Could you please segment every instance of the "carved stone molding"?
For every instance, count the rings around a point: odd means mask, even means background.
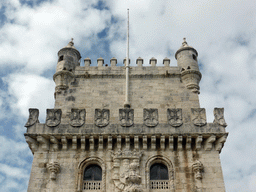
[[[70,125],[74,127],[78,127],[82,126],[85,122],[85,117],[86,113],[85,109],[71,109],[70,120]]]
[[[110,113],[109,109],[95,109],[95,125],[99,127],[104,127],[108,125],[109,123],[109,119]]]
[[[195,178],[199,180],[202,179],[203,164],[198,160],[197,159],[195,163],[193,163],[192,168],[193,173],[194,171],[195,177]]]
[[[25,126],[25,127],[29,127],[37,123],[39,123],[38,116],[39,118],[39,110],[34,108],[30,108],[29,111],[29,117],[27,122]]]
[[[61,116],[62,114],[61,109],[47,109],[46,125],[50,127],[54,127],[60,124],[61,120]]]
[[[125,127],[129,127],[133,125],[134,121],[134,109],[130,109],[126,108],[124,109],[119,109],[119,117],[121,125],[121,126]]]
[[[57,172],[58,174],[60,170],[60,166],[58,162],[56,161],[51,162],[47,163],[47,168],[50,172],[50,179],[55,180],[56,180]]]
[[[158,121],[158,109],[154,109],[152,108],[148,109],[144,108],[143,111],[144,120],[144,124],[149,127],[153,127],[157,126],[159,122]]]
[[[194,124],[194,125],[198,126],[202,126],[206,125],[207,121],[206,123],[206,113],[204,108],[191,108],[192,116],[192,120]]]
[[[224,118],[224,108],[214,108],[214,123],[218,123],[220,125],[224,127],[228,126],[227,125]]]
[[[183,124],[182,115],[182,109],[180,108],[173,108],[171,109],[167,109],[167,116],[169,124],[174,127],[178,127],[182,125]]]

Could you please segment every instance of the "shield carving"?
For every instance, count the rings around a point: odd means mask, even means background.
[[[85,109],[71,109],[70,120],[70,125],[74,127],[78,127],[82,126],[85,122],[85,115],[86,113]]]
[[[203,108],[191,108],[192,114],[192,120],[194,124],[194,125],[198,126],[202,126],[206,125],[207,121],[206,123],[206,116],[205,109]]]
[[[144,124],[149,127],[156,127],[154,126],[158,125],[158,109],[155,109],[151,108],[149,109],[145,109],[143,110],[144,120]]]
[[[61,120],[61,113],[62,115],[61,109],[47,109],[46,125],[50,127],[54,127],[60,124]]]
[[[224,127],[228,126],[227,125],[224,118],[224,108],[214,108],[214,118],[215,116],[214,121],[214,123],[218,123],[220,125]]]
[[[35,124],[35,123],[39,123],[38,116],[39,118],[39,110],[34,108],[30,108],[29,111],[29,117],[27,122],[25,126],[25,127],[29,127]]]
[[[169,124],[174,127],[178,127],[182,125],[183,124],[182,115],[182,109],[180,108],[174,108],[172,109],[167,109],[167,116]]]
[[[95,109],[95,125],[99,127],[104,127],[108,125],[109,123],[109,109]]]
[[[119,109],[119,117],[121,125],[121,126],[126,127],[132,126],[134,122],[134,109]]]

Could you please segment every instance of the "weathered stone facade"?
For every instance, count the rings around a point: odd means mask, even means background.
[[[201,76],[197,61],[197,50],[187,45],[185,39],[182,46],[175,55],[178,62],[178,67],[169,67],[170,61],[166,57],[163,61],[164,67],[156,66],[157,61],[154,57],[150,61],[151,66],[143,67],[143,59],[138,58],[136,62],[138,66],[130,68],[129,77],[129,95],[131,108],[124,108],[125,86],[125,68],[117,65],[117,61],[114,57],[110,61],[110,66],[104,66],[104,60],[99,58],[97,67],[90,66],[91,62],[89,58],[84,59],[85,66],[80,66],[79,61],[81,57],[79,52],[75,48],[72,41],[58,53],[59,58],[56,72],[53,77],[56,84],[55,95],[55,108],[47,110],[46,123],[38,123],[38,110],[30,108],[30,116],[26,125],[27,131],[25,138],[34,156],[28,190],[29,192],[40,191],[82,192],[86,191],[125,192],[194,192],[198,191],[211,192],[224,192],[225,190],[219,154],[226,140],[228,134],[225,130],[226,125],[223,108],[214,108],[215,119],[213,123],[207,123],[205,109],[200,108],[198,96]]]

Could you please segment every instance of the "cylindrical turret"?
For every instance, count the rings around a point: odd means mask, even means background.
[[[197,58],[198,54],[196,50],[192,47],[188,46],[187,41],[186,43],[186,38],[184,38],[184,42],[182,43],[182,47],[176,52],[175,57],[177,59],[177,63],[180,68],[181,66],[181,78],[182,82],[186,84],[187,89],[189,89],[193,92],[198,94],[200,93],[199,90],[200,90],[199,83],[201,79],[202,76],[199,70],[199,68]]]
[[[76,66],[80,66],[80,62],[81,56],[78,50],[74,47],[73,38],[71,40],[66,47],[62,48],[58,53],[58,60],[56,72],[53,77],[53,81],[54,80],[56,85],[55,90],[55,98],[57,93],[61,93],[62,90],[66,90],[69,86],[69,84],[71,81],[73,77],[73,73],[75,69]]]
[[[58,53],[58,59],[57,68],[56,72],[60,71],[65,70],[72,72],[75,68],[76,66],[80,66],[80,62],[81,56],[78,50],[74,47],[73,38],[71,40],[66,47],[62,48]]]
[[[192,47],[187,45],[186,38],[184,38],[184,42],[182,44],[181,48],[177,50],[176,54],[175,55],[176,60],[177,58],[177,63],[183,70],[186,69],[198,70],[199,71],[198,63],[197,59],[198,55],[197,51]]]

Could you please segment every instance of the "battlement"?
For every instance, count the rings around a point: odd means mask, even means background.
[[[105,60],[101,57],[97,59],[97,66],[100,67],[107,67],[111,66],[112,67],[117,66],[117,59],[115,57],[111,58],[109,64],[105,63]],[[148,65],[153,67],[157,66],[157,59],[153,57],[149,60],[149,61]],[[138,67],[142,67],[144,64],[144,59],[143,59],[140,57],[136,59],[136,64]],[[165,66],[166,67],[170,66],[170,59],[166,57],[167,58],[164,58],[161,66]],[[91,66],[91,59],[89,58],[85,58],[84,61],[84,66]],[[124,65],[126,61],[126,60],[124,57],[123,62]],[[129,58],[129,64],[131,64],[131,60]],[[158,64],[159,66],[161,65],[159,64]]]

